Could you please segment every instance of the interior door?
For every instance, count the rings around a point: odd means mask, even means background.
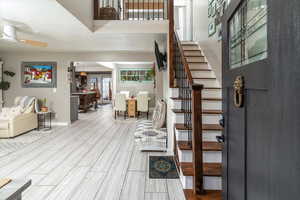
[[[223,200],[277,200],[300,199],[300,119],[299,115],[300,105],[300,0],[232,0],[223,18],[223,72],[222,76],[223,92],[223,106],[225,123],[224,127],[223,176]]]

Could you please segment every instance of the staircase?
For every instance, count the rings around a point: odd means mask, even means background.
[[[178,166],[180,173],[180,178],[187,199],[206,199],[217,200],[221,199],[222,181],[221,177],[222,171],[221,167],[222,159],[222,144],[217,142],[216,136],[221,136],[222,127],[218,124],[222,116],[222,110],[221,106],[222,100],[221,88],[214,73],[209,66],[205,57],[196,43],[192,42],[180,42],[175,34],[174,44],[175,43],[175,71],[176,88],[172,89],[173,112],[175,120],[174,129],[175,135],[175,145],[174,149]],[[200,109],[199,113],[196,108]]]

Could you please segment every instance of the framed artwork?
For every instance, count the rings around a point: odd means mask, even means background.
[[[144,82],[142,83],[153,82],[154,80],[154,69],[150,68],[138,68],[134,69],[120,69],[120,81],[125,82]]]
[[[210,4],[208,7],[208,17],[211,17],[212,8]]]
[[[21,75],[22,87],[25,88],[55,88],[57,84],[57,63],[55,62],[22,62],[21,67]]]
[[[213,2],[211,5],[211,17],[214,17],[216,14],[216,2]]]
[[[208,33],[209,37],[213,36],[216,32],[216,26],[214,21],[212,22],[208,25]]]

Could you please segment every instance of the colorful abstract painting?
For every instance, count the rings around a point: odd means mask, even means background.
[[[54,87],[56,84],[56,63],[39,63],[27,62],[23,62],[22,65],[22,78],[23,86],[26,87]]]

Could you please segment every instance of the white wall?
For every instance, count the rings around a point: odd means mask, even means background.
[[[208,0],[194,0],[193,3],[193,40],[199,43],[201,49],[204,53],[208,60],[213,70],[215,71],[217,79],[221,82],[221,74],[222,52],[221,48],[222,43],[217,39],[216,34],[215,37],[208,37],[208,26],[209,22],[208,15]]]
[[[0,56],[4,62],[4,69],[12,71],[16,73],[15,77],[12,78],[4,77],[11,82],[11,87],[4,95],[5,101],[5,106],[11,106],[15,97],[25,95],[35,96],[38,98],[42,98],[46,97],[48,99],[49,107],[57,113],[55,121],[62,123],[70,123],[70,86],[68,80],[68,74],[67,69],[69,66],[71,61],[81,61],[118,62],[136,62],[153,61],[154,57],[153,53],[145,52],[104,52],[82,53],[44,53],[30,52],[6,53],[0,52]],[[57,88],[55,93],[53,89],[47,88],[21,88],[21,61],[54,61],[58,63],[57,82]]]
[[[73,1],[67,0],[57,0],[57,2],[61,4],[61,5],[75,16],[78,20],[92,31],[93,31],[93,20],[94,12],[93,8],[94,8],[93,4],[93,0],[85,0],[83,4],[83,1],[81,0],[71,0]]]
[[[113,69],[106,67],[96,62],[76,62],[75,64],[76,66],[75,71],[78,72],[103,72],[108,71],[108,72],[113,70]]]

